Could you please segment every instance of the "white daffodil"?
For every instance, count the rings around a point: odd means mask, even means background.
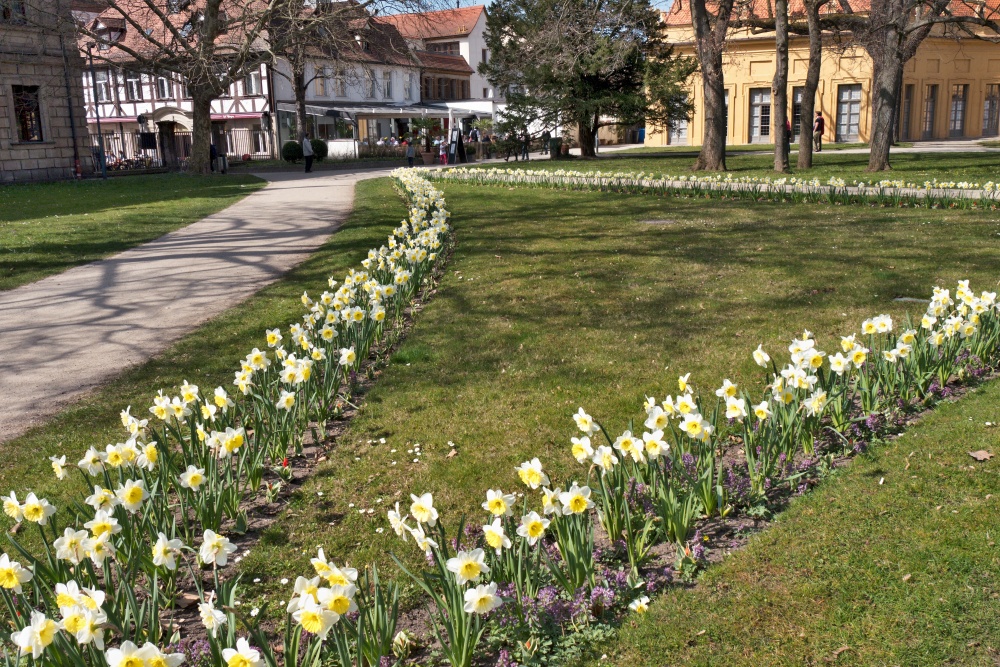
[[[116,496],[120,502],[129,512],[134,513],[139,510],[143,502],[149,495],[142,480],[128,480],[115,491]]]
[[[188,488],[197,492],[205,481],[205,469],[197,467],[193,465],[188,465],[186,471],[179,476],[180,485],[184,488]]]
[[[198,607],[199,615],[204,626],[211,636],[215,639],[220,628],[228,622],[228,617],[224,612],[216,608],[214,604],[214,598],[210,597],[206,601],[199,603]]]
[[[77,565],[86,558],[86,550],[84,546],[86,540],[89,536],[89,532],[82,530],[78,531],[71,527],[66,527],[62,536],[54,541],[53,545],[56,550],[56,558],[67,561],[74,565]]]
[[[549,479],[543,471],[541,463],[537,457],[529,461],[522,462],[516,469],[521,481],[532,490],[536,490],[541,486],[545,486],[549,485]]]
[[[497,588],[496,582],[489,584],[482,584],[470,589],[465,592],[464,597],[465,602],[464,609],[467,613],[472,613],[482,615],[487,614],[502,605],[502,599],[496,594]]]
[[[214,567],[224,567],[228,562],[229,556],[237,550],[237,547],[230,542],[226,537],[209,529],[204,532],[202,545],[199,552],[201,562],[206,565],[211,565]]]
[[[482,526],[485,541],[487,545],[495,550],[496,555],[500,555],[503,549],[511,547],[511,540],[506,536],[501,517],[496,517],[492,523]]]
[[[550,524],[550,520],[542,517],[533,511],[522,517],[520,524],[517,530],[517,534],[527,539],[530,545],[534,546],[538,540],[542,538],[545,532]]]
[[[38,659],[47,647],[52,643],[59,628],[55,621],[47,617],[41,612],[32,610],[29,623],[21,630],[11,634],[11,640],[18,647],[20,655],[31,654],[32,658]],[[108,667],[116,667],[114,664]]]
[[[5,553],[0,556],[0,587],[18,594],[22,593],[22,584],[31,581],[34,575],[32,571],[21,566],[19,562],[11,560],[8,555]]]
[[[447,560],[446,565],[447,569],[455,574],[458,584],[463,585],[470,581],[477,581],[482,574],[489,572],[489,568],[486,564],[483,549],[475,549],[472,551],[459,551],[456,556]]]
[[[223,649],[222,657],[227,667],[264,667],[264,661],[262,660],[259,652],[250,646],[246,638],[239,638],[236,643],[236,647]]]
[[[500,489],[490,489],[487,493],[487,501],[481,504],[485,510],[497,517],[504,516],[508,516],[512,514],[512,509],[516,499],[515,494],[504,494]]]
[[[591,489],[587,486],[579,487],[575,481],[571,487],[568,491],[561,493],[559,499],[562,505],[562,513],[566,515],[575,514],[582,514],[595,505],[591,498]]]
[[[593,455],[593,449],[590,438],[587,436],[578,437],[571,437],[572,448],[571,451],[573,456],[579,463],[583,463],[590,459]]]
[[[436,524],[438,517],[438,513],[433,504],[433,497],[431,493],[425,493],[418,497],[411,493],[411,500],[410,513],[418,523],[432,527]]]
[[[184,545],[180,539],[169,539],[163,532],[159,532],[158,537],[152,548],[152,556],[153,564],[158,567],[164,567],[171,571],[176,570],[177,565],[176,560],[179,555]]]

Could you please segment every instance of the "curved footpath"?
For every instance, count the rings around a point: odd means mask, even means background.
[[[352,209],[356,181],[387,175],[389,169],[351,172],[257,174],[270,184],[223,211],[126,252],[0,294],[0,395],[5,397],[0,415],[0,442],[13,439],[128,368],[149,359],[201,323],[235,305],[304,260],[342,224]]]

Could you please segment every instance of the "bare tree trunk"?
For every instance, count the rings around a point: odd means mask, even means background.
[[[190,173],[199,174],[208,174],[211,170],[211,105],[215,95],[205,91],[191,90],[192,98],[192,150],[188,169]]]
[[[872,83],[872,114],[869,164],[868,171],[882,171],[891,169],[889,161],[890,147],[892,143],[894,122],[893,118],[896,107],[895,99],[903,73],[903,63],[897,49],[887,49],[882,58],[874,59]]]
[[[788,120],[788,5],[787,0],[775,0],[775,23],[776,69],[772,84],[773,111],[772,116],[775,130],[774,165],[774,170],[786,174],[789,170],[789,160],[788,147],[790,143]]]
[[[699,170],[726,171],[725,154],[727,119],[723,67],[723,57],[734,0],[719,0],[710,10],[705,0],[689,0],[697,55],[701,68],[704,98],[704,135],[701,150],[693,169]]]
[[[301,141],[307,131],[306,94],[306,89],[305,74],[303,70],[296,68],[293,72],[291,78],[291,83],[295,100],[295,113],[296,135],[291,139]]]
[[[727,117],[726,113],[724,81],[720,53],[718,60],[718,67],[702,67],[705,118],[703,143],[693,170],[727,171],[725,158]]]
[[[805,4],[807,15],[809,38],[809,60],[801,107],[799,151],[798,152],[797,167],[801,169],[807,169],[812,168],[814,139],[813,132],[816,93],[818,88],[822,58],[822,31],[820,23],[819,11],[823,2],[816,0],[807,0]]]
[[[598,119],[596,115],[592,118],[578,123],[578,134],[581,150],[581,157],[596,157],[596,151],[595,146],[598,129]]]

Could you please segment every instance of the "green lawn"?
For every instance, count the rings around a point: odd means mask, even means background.
[[[114,178],[107,181],[95,180],[0,186],[0,290],[10,289],[122,251],[148,241],[223,209],[263,186],[264,182],[252,176],[206,177],[168,174]]]
[[[605,155],[644,155],[662,153],[684,153],[697,155],[700,150],[700,146],[673,145],[660,147],[652,146],[638,146],[620,151],[609,152]],[[773,156],[773,145],[767,144],[741,144],[726,146],[727,153],[754,152],[770,152]],[[834,151],[850,149],[865,149],[868,145],[864,143],[824,143],[823,151]],[[897,147],[911,147],[913,143],[901,142]],[[798,150],[798,144],[792,144],[791,149],[793,156]]]
[[[995,382],[955,403],[944,405],[898,439],[875,450],[794,503],[777,523],[717,568],[711,568],[698,588],[674,590],[652,604],[647,617],[628,623],[615,644],[603,647],[613,664],[625,666],[714,665],[737,667],[812,665],[996,665],[1000,643],[1000,551],[996,545],[1000,529],[1000,466],[994,461],[976,463],[966,452],[982,449],[998,453],[1000,383]]]
[[[843,178],[849,183],[858,180],[898,179],[922,185],[927,180],[988,182],[1000,180],[1000,153],[898,153],[891,157],[893,171],[874,174],[866,171],[868,154],[845,154],[825,151],[815,155],[814,168],[809,170],[799,170],[792,165],[791,175],[808,178],[818,178],[824,183],[832,176]],[[548,160],[529,161],[527,165],[515,162],[486,165],[482,168],[567,169],[581,171],[643,171],[658,174],[681,175],[695,173],[690,170],[695,161],[694,153],[679,155],[665,153],[657,155],[629,155],[609,154],[598,159]],[[780,177],[773,169],[773,155],[734,154],[727,157],[727,166],[734,177],[751,176],[765,176]]]
[[[392,572],[388,551],[419,561],[412,543],[401,543],[387,528],[384,510],[411,492],[432,491],[444,521],[454,527],[464,512],[475,518],[487,488],[520,489],[513,467],[538,455],[555,481],[586,474],[569,456],[573,412],[582,404],[613,433],[639,414],[644,395],[674,393],[677,374],[690,372],[698,387],[709,391],[725,377],[758,388],[764,380],[748,354],[761,342],[774,353],[807,326],[827,350],[872,314],[923,310],[919,304],[893,302],[896,296],[925,297],[933,286],[969,277],[978,289],[997,285],[995,250],[1000,221],[990,212],[777,205],[449,185],[444,187],[457,237],[456,251],[438,291],[334,448],[241,565],[247,581],[260,577],[245,604],[288,594],[278,579],[306,573],[318,545],[336,562],[375,563]],[[674,592],[655,602],[648,620],[627,631],[622,641],[602,649],[625,664],[768,664],[753,659],[780,645],[787,664],[803,664],[802,656],[823,657],[863,633],[878,650],[841,656],[843,664],[937,664],[902,652],[919,629],[921,647],[964,645],[972,635],[985,647],[1000,646],[1000,629],[983,607],[966,606],[964,573],[996,569],[992,550],[983,547],[996,520],[986,508],[953,504],[935,514],[933,505],[983,497],[989,478],[956,469],[966,450],[979,447],[961,410],[996,405],[997,387],[986,397],[946,408],[927,422],[953,457],[911,463],[916,482],[899,473],[912,436],[875,454],[799,502],[747,550],[743,576],[722,574],[744,562],[736,559],[713,570],[705,588]],[[0,490],[35,488],[58,504],[78,489],[53,481],[46,457],[59,452],[74,460],[87,446],[117,439],[117,412],[129,403],[144,412],[157,388],[189,380],[205,387],[229,383],[238,359],[261,340],[264,328],[294,321],[301,313],[298,294],[321,290],[328,273],[338,277],[381,241],[406,212],[387,180],[359,184],[354,215],[318,255],[281,281],[187,337],[170,350],[49,424],[4,447],[9,459],[0,473]],[[933,554],[936,581],[956,580],[940,590],[945,610],[905,629],[912,591],[930,567],[920,554]],[[749,588],[768,573],[760,564],[775,564],[775,585],[789,597],[787,617],[777,594]],[[779,644],[797,621],[809,644]],[[699,652],[702,638],[711,638],[720,658]],[[746,585],[746,592],[728,599],[717,592]],[[768,640],[757,645],[746,637],[757,629]],[[714,624],[687,634],[702,618]],[[742,600],[769,601],[737,610]],[[852,603],[840,607],[835,587]],[[903,659],[881,661],[895,650]]]

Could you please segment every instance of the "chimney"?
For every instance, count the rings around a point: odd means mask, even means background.
[[[460,9],[461,4],[461,0],[456,0],[456,9]]]

